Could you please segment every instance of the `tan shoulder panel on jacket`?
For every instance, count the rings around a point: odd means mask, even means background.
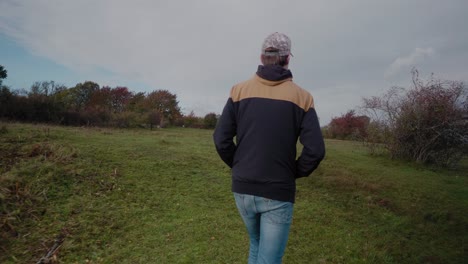
[[[251,98],[263,98],[268,99],[288,101],[295,104],[299,107],[306,111],[314,107],[314,101],[312,96],[309,92],[292,82],[292,78],[280,81],[271,81],[265,80],[255,75],[252,79],[246,81],[238,84],[232,87],[230,95],[233,102],[238,102],[244,99]]]

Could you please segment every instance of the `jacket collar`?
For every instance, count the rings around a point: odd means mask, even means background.
[[[266,65],[268,66],[259,65],[256,74],[261,78],[270,81],[282,81],[287,79],[291,79],[293,77],[291,71],[282,67],[278,65]]]

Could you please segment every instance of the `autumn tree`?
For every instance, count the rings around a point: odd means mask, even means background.
[[[327,127],[326,135],[332,138],[349,139],[360,139],[366,137],[366,130],[369,123],[369,117],[365,116],[357,116],[354,110],[351,110],[339,117],[334,117],[331,121]]]
[[[125,127],[136,126],[143,117],[138,118],[138,114],[130,110],[129,104],[134,96],[132,92],[129,91],[127,87],[118,87],[113,88],[105,87],[101,88],[101,90],[105,89],[106,93],[106,98],[107,114],[109,114],[112,121],[112,125],[119,127]],[[143,96],[144,99],[144,93]]]
[[[137,92],[139,93],[134,93],[129,99],[127,103],[127,110],[133,112],[138,113],[142,113],[146,111],[145,109],[148,108],[151,108],[148,106],[147,108],[146,104],[146,96],[144,92]]]
[[[98,91],[100,87],[97,83],[89,81],[87,81],[83,83],[79,83],[74,87],[70,89],[70,93],[72,106],[77,110],[82,110],[87,106],[91,99],[94,92]]]
[[[90,81],[76,84],[74,87],[68,88],[52,81],[33,82],[29,91],[23,90],[11,91],[8,87],[0,85],[0,118],[22,121],[41,122],[48,122],[66,125],[87,125],[129,127],[141,126],[148,123],[153,126],[173,125],[176,120],[183,120],[178,103],[176,95],[171,93],[167,90],[157,90],[147,94],[143,92],[133,93],[126,87],[119,86],[112,88],[108,86],[100,87],[97,83]],[[6,78],[6,71],[1,65],[0,80]],[[197,118],[197,125],[202,126],[201,118]]]
[[[178,105],[177,96],[171,93],[167,90],[157,90],[152,92],[147,95],[145,100],[146,102],[146,106],[149,111],[156,111],[161,113],[164,122],[168,122],[169,124],[173,124],[175,120],[181,116],[180,108]]]
[[[114,113],[117,113],[125,111],[127,105],[130,101],[133,95],[132,92],[129,91],[127,87],[116,87],[110,90],[110,102],[111,108]]]
[[[107,86],[104,86],[104,87],[96,89],[90,95],[88,101],[87,99],[86,108],[89,109],[101,109],[110,112],[111,110],[111,88]]]

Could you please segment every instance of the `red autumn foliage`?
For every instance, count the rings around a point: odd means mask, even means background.
[[[114,113],[124,112],[125,108],[131,99],[133,95],[132,92],[129,91],[127,87],[116,87],[111,90],[111,91],[110,101],[111,107]]]
[[[366,116],[356,116],[355,111],[351,110],[344,114],[340,117],[334,117],[329,124],[327,130],[327,136],[332,138],[345,139],[359,139],[363,138],[367,136],[366,130],[369,123],[369,118]]]

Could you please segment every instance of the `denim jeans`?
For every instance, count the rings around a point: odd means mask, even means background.
[[[244,194],[234,193],[236,204],[240,214],[246,226],[250,239],[250,246],[248,264],[272,264],[281,263],[287,243],[291,222],[292,224],[293,203],[278,201],[256,196]]]

